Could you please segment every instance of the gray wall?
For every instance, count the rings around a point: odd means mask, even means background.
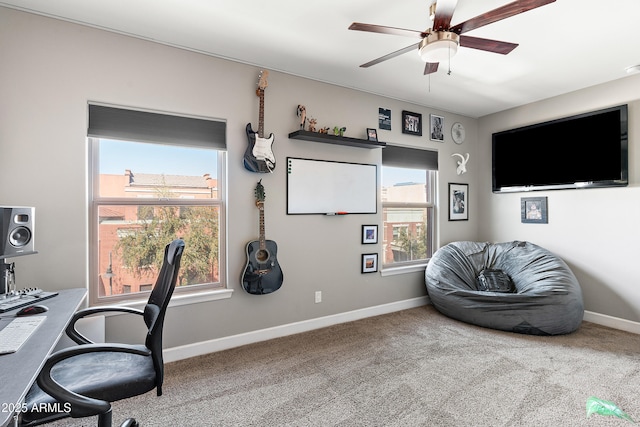
[[[640,216],[640,149],[640,74],[609,83],[535,103],[481,118],[479,122],[478,140],[481,165],[478,184],[482,225],[479,229],[480,239],[493,241],[530,240],[560,255],[572,268],[582,286],[586,310],[636,322],[640,321],[639,250],[640,228],[637,223]],[[498,131],[625,103],[629,104],[629,186],[624,188],[587,189],[505,194],[492,194],[490,169],[491,161],[491,133]],[[548,196],[548,224],[521,224],[520,219],[520,198],[528,196]]]
[[[287,139],[288,133],[298,128],[295,107],[302,103],[321,126],[347,126],[347,136],[363,137],[366,127],[376,127],[378,106],[393,110],[393,131],[378,131],[380,141],[438,150],[440,164],[438,245],[457,240],[530,240],[553,251],[565,259],[577,275],[584,292],[586,310],[635,322],[640,321],[640,289],[637,285],[640,204],[637,138],[640,120],[640,75],[487,116],[478,120],[271,71],[266,96],[265,133],[274,133],[278,167],[273,175],[259,175],[246,172],[240,163],[247,143],[243,128],[249,122],[257,126],[256,80],[260,68],[224,60],[0,7],[0,181],[0,204],[36,206],[36,255],[14,259],[20,287],[37,286],[49,290],[87,286],[88,225],[86,119],[87,101],[93,101],[225,119],[228,124],[229,167],[228,224],[228,280],[234,291],[232,298],[170,308],[165,339],[166,348],[184,345],[425,296],[421,272],[389,276],[360,273],[359,259],[362,252],[381,251],[381,246],[361,246],[360,225],[381,223],[381,214],[338,217],[286,215],[285,160],[287,156],[379,164],[382,151],[345,147]],[[491,194],[490,185],[492,132],[610,106],[629,102],[629,141],[630,186],[626,188],[535,192],[549,199],[549,225],[520,224],[520,198],[528,194]],[[279,257],[286,277],[281,291],[259,298],[243,293],[238,282],[245,260],[245,245],[258,235],[253,189],[260,177],[267,190],[267,237],[279,243]],[[426,124],[430,112],[444,116],[447,130],[445,144],[400,133],[400,116],[402,109],[422,113]],[[447,183],[470,183],[470,221],[447,222]],[[139,329],[128,315],[107,318],[107,339],[138,340]],[[454,145],[448,132],[453,121],[461,121],[467,129],[467,141],[461,146]],[[452,152],[471,153],[468,174],[457,177]],[[314,304],[314,291],[323,291],[323,303]]]
[[[20,287],[35,286],[50,290],[87,286],[88,226],[86,117],[88,100],[228,120],[228,280],[235,293],[228,299],[169,308],[164,345],[169,348],[425,296],[422,272],[383,277],[379,274],[360,274],[360,254],[382,249],[360,244],[361,224],[381,224],[380,208],[378,214],[338,217],[286,215],[285,160],[288,156],[380,164],[381,149],[369,150],[287,139],[288,133],[297,129],[296,105],[305,104],[309,115],[318,119],[318,126],[347,126],[347,136],[364,137],[366,127],[377,127],[378,106],[393,110],[393,131],[378,131],[380,141],[438,150],[440,163],[438,244],[477,237],[480,221],[477,150],[478,120],[271,71],[265,98],[265,133],[275,133],[276,173],[267,176],[248,173],[242,166],[242,157],[247,144],[244,128],[249,121],[257,128],[258,101],[255,91],[259,68],[232,62],[82,26],[0,7],[0,144],[3,163],[0,169],[0,204],[36,206],[36,244],[39,254],[15,259]],[[267,190],[266,217],[267,238],[277,241],[285,280],[282,290],[262,298],[245,294],[239,286],[247,242],[257,238],[258,228],[253,189],[261,177]],[[400,117],[402,109],[421,113],[426,125],[430,112],[444,116],[447,130],[445,144],[400,133]],[[446,206],[448,182],[470,183],[470,221],[448,223]],[[123,315],[107,318],[107,339],[139,340],[138,320]],[[454,145],[448,131],[455,120],[465,124],[468,140],[461,146]],[[467,174],[459,178],[452,152],[471,153]],[[314,291],[323,291],[323,303],[314,304]]]

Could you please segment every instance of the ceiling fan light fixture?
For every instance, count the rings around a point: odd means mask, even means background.
[[[459,44],[459,35],[453,32],[445,31],[439,31],[428,34],[419,44],[418,51],[421,58],[424,62],[431,63],[438,63],[446,60],[454,56],[457,52]]]

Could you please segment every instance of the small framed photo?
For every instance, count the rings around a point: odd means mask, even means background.
[[[547,197],[530,197],[526,198],[521,198],[521,223],[548,223]]]
[[[402,111],[402,121],[403,125],[402,129],[402,133],[415,135],[422,136],[422,114],[405,111]]]
[[[444,117],[436,115],[430,114],[430,139],[434,141],[444,142]]]
[[[378,268],[378,253],[371,253],[369,254],[362,254],[361,273],[372,273],[377,272]]]
[[[362,244],[374,244],[378,243],[378,225],[362,225]]]
[[[378,142],[377,133],[376,129],[372,128],[367,128],[367,140],[369,141]]]
[[[449,221],[469,220],[468,214],[469,188],[468,184],[449,183]]]
[[[392,110],[379,107],[379,113],[378,118],[379,124],[379,128],[383,130],[391,130],[391,111]]]

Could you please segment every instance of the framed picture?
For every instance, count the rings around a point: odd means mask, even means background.
[[[372,128],[367,128],[367,137],[368,141],[372,141],[376,142],[378,141],[376,129]]]
[[[431,114],[430,117],[430,139],[434,141],[444,142],[444,117]]]
[[[468,220],[468,214],[469,188],[468,184],[449,183],[449,221]]]
[[[521,223],[548,223],[547,197],[530,197],[526,198],[521,198]]]
[[[372,273],[377,272],[378,268],[378,253],[371,253],[369,254],[362,254],[361,273]]]
[[[385,130],[391,130],[391,109],[379,108],[379,117],[378,115],[379,123],[379,128]]]
[[[422,115],[418,113],[414,113],[406,111],[402,111],[402,121],[403,125],[402,132],[406,134],[410,134],[420,136],[422,136]]]
[[[378,243],[378,225],[362,225],[362,244],[374,244]]]

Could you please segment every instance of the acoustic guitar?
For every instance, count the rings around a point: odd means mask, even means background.
[[[275,168],[276,162],[272,147],[274,140],[274,135],[270,134],[269,138],[264,138],[264,92],[267,86],[268,71],[261,71],[258,80],[258,88],[255,92],[259,98],[259,115],[258,132],[254,132],[249,122],[246,127],[246,132],[248,140],[248,146],[245,152],[243,163],[246,169],[252,172],[263,173],[271,173]]]
[[[246,247],[247,262],[242,277],[242,286],[245,291],[251,294],[258,295],[271,293],[279,289],[283,282],[283,273],[277,259],[277,245],[275,241],[265,239],[264,202],[266,196],[260,179],[255,189],[256,202],[259,212],[259,239],[248,243]]]

